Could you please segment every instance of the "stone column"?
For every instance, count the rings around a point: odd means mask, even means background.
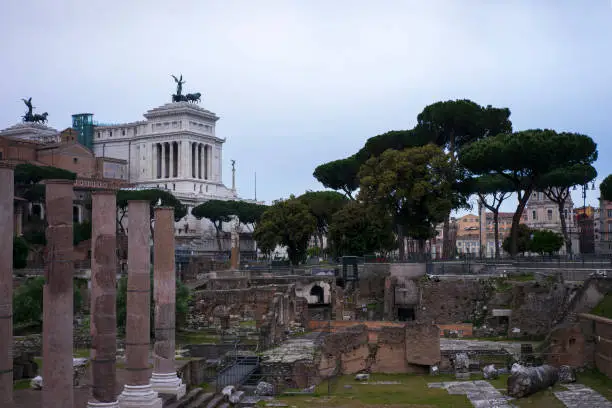
[[[154,273],[155,326],[154,365],[151,381],[152,388],[159,393],[174,394],[179,399],[186,394],[186,386],[177,375],[175,364],[175,316],[176,312],[175,301],[176,284],[175,263],[174,216],[174,209],[170,207],[155,208]]]
[[[166,168],[167,170],[166,161],[166,154],[165,143],[160,143],[161,147],[161,161],[162,165],[161,166],[161,179],[166,178]]]
[[[12,319],[13,273],[12,265],[13,259],[13,231],[14,221],[13,217],[14,203],[14,171],[12,167],[0,161],[0,354],[0,406],[13,407],[13,363],[12,356],[13,334]]]
[[[169,142],[168,145],[169,150],[168,151],[169,158],[168,159],[168,163],[169,171],[168,175],[170,179],[174,177],[174,142]]]
[[[157,149],[157,145],[156,143],[152,143],[151,145],[150,143],[151,155],[151,162],[152,166],[151,171],[151,179],[157,179],[157,166],[158,162],[157,153],[158,153]]]
[[[197,143],[196,147],[197,165],[197,178],[200,179],[202,178],[202,145]]]
[[[114,191],[97,191],[92,193],[92,245],[90,322],[92,342],[91,352],[92,374],[92,398],[88,403],[88,408],[101,407],[115,408],[119,407],[115,392],[116,374],[116,337],[117,333],[116,304],[116,266],[117,262],[116,253],[116,196]]]
[[[231,256],[230,261],[232,270],[238,270],[239,266],[239,258],[240,254],[239,249],[239,233],[233,229],[231,232]]]
[[[24,205],[19,202],[17,202],[14,208],[15,213],[14,226],[14,235],[21,236],[23,235],[23,206]]]
[[[118,399],[121,408],[142,408],[149,407],[162,408],[162,402],[157,392],[153,391],[149,383],[150,310],[150,203],[146,201],[128,201],[128,277],[127,300],[126,337],[126,369],[129,375],[127,383]]]
[[[45,282],[43,292],[43,373],[42,408],[74,408],[73,385],[73,278],[74,272],[72,208],[73,198],[73,180],[46,180],[46,189],[47,227],[46,231]]]

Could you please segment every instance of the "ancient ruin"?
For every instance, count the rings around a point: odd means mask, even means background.
[[[0,263],[0,377],[0,403],[8,407],[13,401],[13,367],[12,348],[13,322],[12,309],[13,287],[13,228],[14,172],[12,167],[0,161],[0,259],[3,259]]]

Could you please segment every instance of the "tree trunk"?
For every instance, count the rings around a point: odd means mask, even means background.
[[[404,236],[403,232],[403,228],[402,226],[398,224],[397,226],[398,244],[398,252],[399,260],[401,261],[405,260]]]
[[[558,203],[558,209],[560,217],[562,234],[564,238],[566,246],[566,250],[567,254],[572,255],[572,243],[567,230],[567,224],[566,220],[564,216],[564,206],[565,202],[563,201]]]
[[[499,253],[499,224],[498,226],[499,218],[499,211],[494,211],[493,213],[494,229],[494,236],[495,254],[495,258],[498,259],[500,254]]]
[[[507,380],[507,387],[508,395],[517,398],[521,398],[533,394],[538,391],[543,390],[554,385],[558,379],[558,369],[549,365],[542,365],[544,366],[532,367],[522,367],[513,373]]]
[[[449,259],[451,256],[451,250],[450,246],[451,243],[449,234],[450,232],[450,212],[446,217],[444,221],[443,228],[443,246],[442,251],[443,259]]]
[[[512,256],[516,256],[518,249],[517,245],[518,243],[518,227],[520,223],[523,211],[530,197],[534,187],[528,187],[524,192],[522,197],[520,197],[518,206],[516,211],[513,217],[511,231],[511,239],[510,252]]]

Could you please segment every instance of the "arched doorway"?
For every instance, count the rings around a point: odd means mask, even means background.
[[[324,302],[324,291],[322,287],[318,285],[314,285],[311,289],[310,294],[310,296],[316,297],[316,304],[323,304]]]

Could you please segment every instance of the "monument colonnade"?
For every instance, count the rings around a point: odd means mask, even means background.
[[[158,392],[176,394],[178,399],[185,394],[185,386],[177,376],[174,364],[175,285],[173,215],[172,208],[155,208],[156,225],[155,236],[159,243],[154,247],[155,267],[156,330],[155,359],[153,378],[149,378],[150,328],[150,201],[130,201],[127,208],[130,213],[128,235],[128,282],[126,336],[126,369],[129,373],[128,381],[120,395],[116,396],[116,220],[116,191],[92,191],[92,225],[91,328],[92,344],[91,353],[92,391],[88,407],[162,407]],[[73,180],[45,180],[47,216],[47,247],[45,259],[45,282],[43,292],[43,378],[42,408],[74,408],[73,371],[73,282],[74,268],[72,218]],[[12,290],[13,281],[12,258],[14,227],[14,168],[0,161],[0,407],[14,407],[12,364]]]

